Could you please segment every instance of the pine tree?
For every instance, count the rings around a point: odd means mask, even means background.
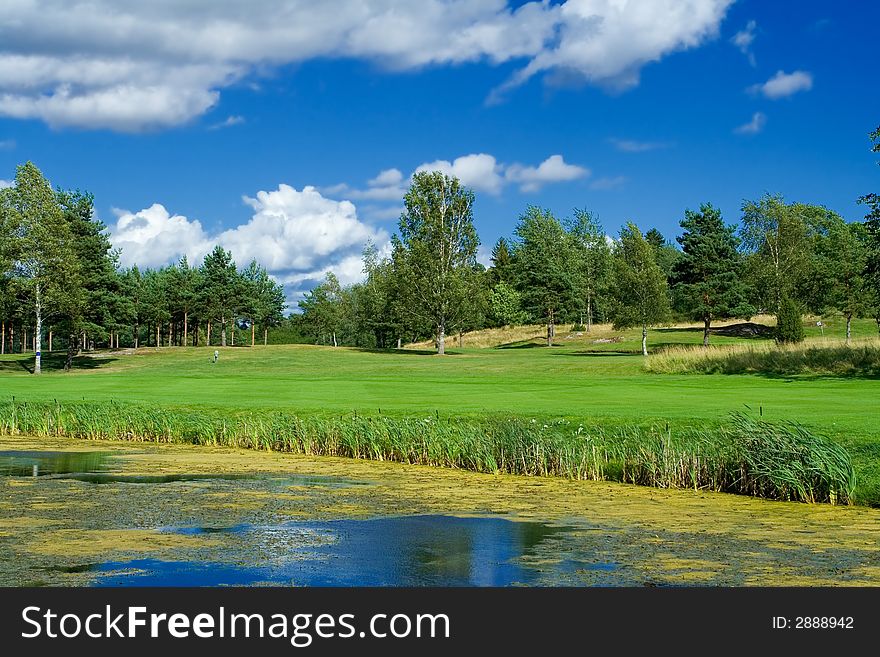
[[[709,204],[703,204],[698,212],[686,210],[685,217],[680,223],[684,233],[676,239],[682,247],[682,256],[675,265],[673,271],[675,290],[689,316],[693,319],[704,322],[703,345],[708,346],[712,319],[751,316],[756,310],[746,301],[747,291],[741,277],[741,260],[734,226],[725,226],[720,211]]]

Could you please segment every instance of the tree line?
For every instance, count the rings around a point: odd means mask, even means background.
[[[263,266],[253,260],[246,268],[238,268],[230,252],[217,245],[199,265],[191,265],[185,257],[173,265],[154,269],[120,268],[118,251],[113,249],[104,224],[95,217],[93,196],[87,192],[53,189],[34,163],[28,162],[18,167],[13,186],[0,190],[0,353],[35,352],[34,374],[41,371],[43,349],[66,352],[65,369],[69,369],[74,356],[84,349],[150,346],[227,345],[227,339],[250,332],[250,344],[256,344],[258,327],[264,344],[268,339],[268,329],[282,322],[285,300],[282,286],[273,281]]]
[[[703,343],[708,346],[713,321],[770,313],[777,317],[777,339],[793,342],[803,338],[802,314],[840,313],[845,319],[849,341],[853,317],[873,317],[880,328],[880,196],[869,193],[858,200],[870,209],[864,221],[849,222],[825,206],[789,202],[771,193],[743,203],[738,227],[725,222],[719,210],[709,203],[685,212],[674,244],[654,228],[644,231],[629,222],[611,239],[595,214],[582,208],[561,219],[548,209],[530,205],[518,218],[513,234],[494,243],[489,268],[477,262],[478,237],[473,218],[474,194],[455,178],[436,171],[415,173],[404,199],[404,209],[387,253],[369,243],[363,254],[365,281],[344,287],[332,272],[298,303],[300,311],[284,318],[284,291],[257,261],[238,269],[231,253],[217,246],[196,266],[186,260],[158,269],[121,268],[104,226],[95,216],[93,195],[79,191],[53,190],[33,162],[18,166],[13,186],[0,190],[0,352],[35,351],[35,372],[39,373],[44,340],[50,351],[66,351],[65,368],[79,351],[97,347],[228,345],[238,337],[255,345],[258,328],[266,345],[269,327],[281,327],[286,340],[383,349],[432,338],[439,353],[445,353],[447,338],[472,330],[530,323],[545,323],[548,346],[561,323],[589,333],[594,322],[611,322],[616,329],[641,328],[643,353],[647,354],[648,329],[680,318],[703,323]],[[880,152],[880,127],[871,134],[873,152]]]
[[[643,354],[647,354],[648,328],[679,319],[703,324],[703,345],[709,345],[712,323],[720,319],[749,318],[761,312],[777,316],[777,339],[784,342],[803,340],[803,313],[843,315],[849,342],[853,317],[874,317],[880,331],[880,196],[871,193],[858,200],[870,208],[864,221],[849,222],[825,206],[791,202],[771,193],[742,203],[739,226],[726,224],[718,208],[709,203],[685,212],[674,244],[654,228],[645,232],[629,221],[615,238],[608,237],[596,214],[580,208],[564,219],[546,209],[531,205],[519,217],[512,236],[496,241],[488,269],[475,261],[479,240],[473,224],[474,195],[456,179],[437,172],[422,172],[414,175],[390,254],[382,255],[370,244],[364,254],[365,282],[343,287],[332,272],[299,303],[302,313],[289,319],[311,342],[379,348],[398,347],[404,342],[433,339],[442,355],[448,335],[483,328],[532,323],[545,323],[548,346],[552,344],[557,325],[565,323],[589,333],[594,322],[611,322],[616,329],[641,328]],[[880,152],[880,128],[871,134],[874,152]]]

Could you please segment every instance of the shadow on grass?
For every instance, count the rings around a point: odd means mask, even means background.
[[[556,356],[583,357],[619,357],[623,356],[628,357],[637,356],[641,356],[641,351],[607,350],[583,350],[585,351],[567,352],[559,352],[552,354]]]
[[[542,342],[538,343],[530,341],[517,341],[499,345],[493,348],[498,349],[520,349],[543,348],[547,348],[546,342]],[[557,344],[553,344],[552,347],[560,347],[565,345]]]
[[[351,350],[363,353],[372,353],[390,355],[425,356],[433,356],[438,354],[435,349],[403,349],[390,348],[386,349],[359,347],[350,347]],[[449,356],[460,355],[461,352],[451,351],[447,348],[445,355]]]
[[[772,338],[775,332],[774,328],[766,325],[749,322],[745,322],[716,328],[710,328],[710,335],[748,339],[766,340]],[[663,328],[656,328],[651,330],[661,333],[697,333],[702,335],[703,331],[703,327],[667,327]]]
[[[112,363],[118,359],[111,357],[98,358],[86,355],[75,356],[72,363],[72,370],[90,370],[99,369]],[[6,360],[0,361],[0,372],[10,372],[22,370],[32,374],[34,370],[34,356],[21,356],[13,360]],[[41,367],[43,371],[63,371],[66,358],[66,354],[43,354],[41,360]]]

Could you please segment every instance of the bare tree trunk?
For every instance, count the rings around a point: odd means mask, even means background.
[[[251,347],[255,347],[255,323],[252,318],[251,323]]]
[[[226,327],[226,321],[225,317],[221,317],[221,322],[222,329],[221,336],[221,346],[226,347],[227,336]]]
[[[139,344],[139,325],[136,323],[134,326],[134,348],[138,350]]]
[[[441,323],[438,327],[437,352],[440,356],[445,354],[445,328]]]
[[[588,333],[591,332],[592,322],[592,303],[591,298],[588,298],[587,303],[587,307],[586,320],[587,318],[586,326],[586,330]]]
[[[53,349],[53,331],[50,330],[48,336],[48,351],[51,353]]]
[[[264,327],[264,346],[267,346],[268,342],[268,327]]]
[[[174,323],[169,321],[168,347],[172,346],[174,330]]]
[[[27,349],[27,341],[28,343],[27,334],[27,328],[22,324],[22,335],[23,337],[21,347],[21,353],[26,353]]]
[[[647,345],[647,336],[648,332],[647,325],[643,323],[642,332],[642,352],[643,356],[648,356]]]
[[[846,337],[845,344],[849,346],[851,339],[851,324],[852,314],[850,313],[846,315]]]
[[[708,348],[709,344],[710,322],[711,321],[710,317],[706,316],[704,320],[703,346]]]
[[[207,322],[207,335],[206,346],[211,346],[211,322],[209,319]]]
[[[332,341],[333,347],[337,347],[338,345],[335,331],[333,331],[332,334]]]
[[[78,345],[78,340],[79,336],[72,334],[68,338],[67,355],[65,361],[64,368],[65,372],[71,370],[73,358],[76,354]]]
[[[459,329],[458,336],[458,347],[461,348],[463,347],[463,332]]]
[[[399,337],[398,336],[397,343],[397,349],[401,349],[402,345],[402,339]],[[878,326],[880,326],[880,322],[878,322]]]
[[[156,327],[156,350],[157,348],[158,350],[161,345],[160,336],[160,324],[161,323],[157,322]]]
[[[235,329],[234,324],[231,331],[231,345],[234,346],[235,334]]]
[[[34,372],[35,376],[41,373],[41,342],[42,320],[41,289],[37,284],[35,291],[35,320],[34,349],[35,357]]]
[[[188,340],[188,312],[184,310],[183,325],[183,342],[182,346],[187,346]]]
[[[5,319],[2,323],[2,329],[0,329],[0,355],[5,355],[6,337],[6,324]]]
[[[10,353],[14,353],[14,324],[10,323],[9,331],[10,333]],[[880,320],[878,320],[878,328],[880,328]]]
[[[554,326],[554,313],[552,309],[548,309],[547,339],[547,346],[552,348],[552,341],[555,333]]]

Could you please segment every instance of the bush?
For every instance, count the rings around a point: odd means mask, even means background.
[[[790,299],[784,299],[777,314],[777,325],[776,338],[777,342],[784,344],[789,343],[798,343],[804,341],[804,332],[801,309],[797,303]]]
[[[586,327],[582,324],[578,324],[576,323],[571,327],[570,331],[573,332],[582,332],[586,331]]]

